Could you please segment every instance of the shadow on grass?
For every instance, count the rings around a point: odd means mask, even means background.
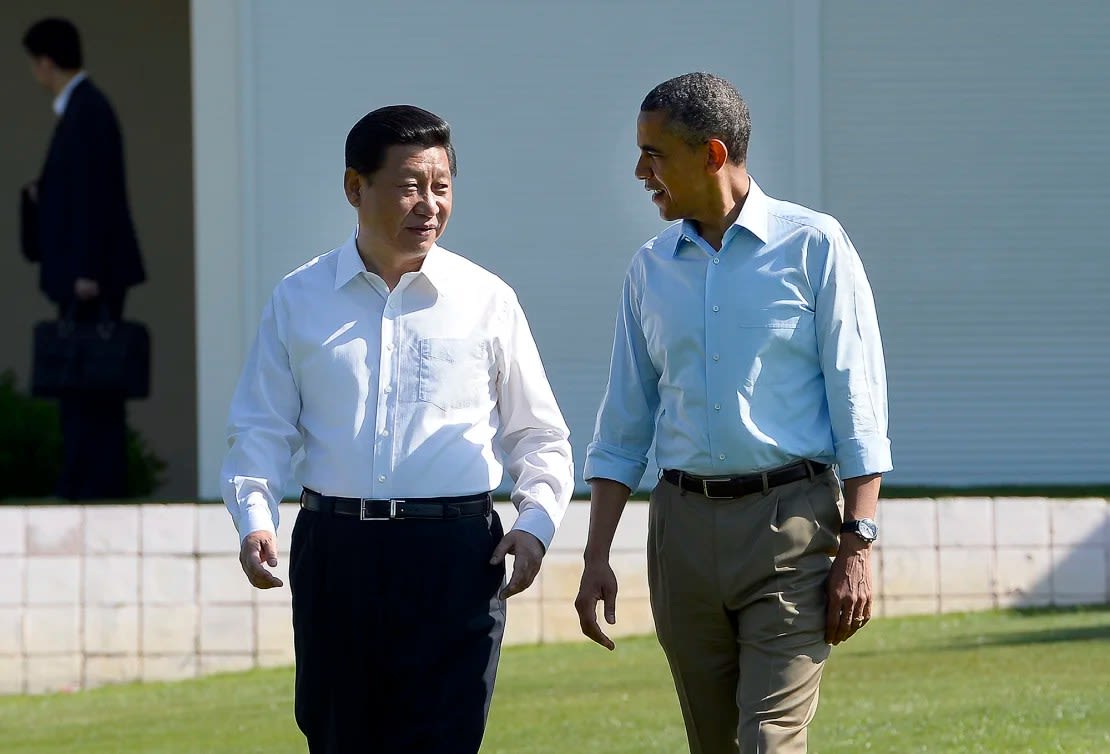
[[[914,630],[907,633],[877,637],[879,646],[855,649],[853,654],[858,657],[874,657],[903,654],[908,651],[931,654],[973,651],[977,649],[1060,644],[1076,642],[1110,642],[1110,604],[1062,607],[1011,608],[1000,612],[1024,619],[1007,625],[1010,630],[999,631],[983,625],[980,619],[981,613],[950,614],[942,618],[941,630],[927,635]],[[1085,616],[1089,624],[1080,626],[1046,625],[1043,619],[1054,620],[1068,615]],[[906,628],[912,628],[918,621],[912,617],[904,620]],[[930,620],[932,616],[923,616],[919,619],[924,623]],[[1025,619],[1041,625],[1028,626]],[[951,621],[946,628],[942,622],[946,620]]]
[[[1028,607],[1018,607],[1010,608],[1009,611],[1023,617],[1037,617],[1046,615],[1089,614],[1103,614],[1110,621],[1110,604],[1094,604],[1092,605],[1054,606]]]
[[[1109,625],[1053,629],[1037,631],[968,637],[961,637],[961,641],[947,643],[944,647],[938,647],[938,649],[961,650],[985,647],[1017,646],[1022,645],[1037,645],[1083,641],[1110,641],[1110,623]]]
[[[954,635],[942,641],[940,646],[935,647],[932,651],[962,651],[988,647],[1005,647],[1029,645],[1043,645],[1090,641],[1110,641],[1110,605],[1081,605],[1070,607],[1039,607],[1015,608],[1010,611],[1023,618],[1034,619],[1050,616],[1075,615],[1095,616],[1103,622],[1094,625],[1062,627],[1048,627],[1032,630],[991,633],[977,633],[972,629],[965,633]]]

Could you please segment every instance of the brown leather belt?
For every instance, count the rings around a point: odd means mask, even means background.
[[[337,497],[322,495],[305,487],[301,496],[301,507],[311,511],[356,517],[365,521],[378,521],[403,519],[448,520],[473,516],[488,516],[492,510],[492,499],[489,492],[465,496],[447,497],[378,499]]]
[[[772,488],[822,474],[831,467],[827,464],[807,460],[803,460],[792,464],[763,472],[731,477],[701,477],[673,469],[665,469],[662,476],[665,480],[687,491],[702,495],[711,499],[733,499],[757,492],[765,492]]]

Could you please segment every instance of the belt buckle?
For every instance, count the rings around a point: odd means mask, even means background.
[[[367,503],[374,500],[365,498],[360,500],[360,512],[359,519],[362,521],[382,521],[394,519],[396,518],[398,503],[404,503],[404,499],[389,499],[389,514],[386,516],[371,516],[367,514]]]
[[[714,495],[710,493],[709,488],[710,483],[727,483],[731,481],[731,477],[722,477],[718,478],[705,478],[700,480],[702,485],[702,492],[703,496],[709,499],[732,499],[732,494],[718,495]]]

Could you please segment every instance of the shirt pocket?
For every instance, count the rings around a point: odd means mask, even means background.
[[[473,339],[443,338],[427,338],[419,341],[418,397],[421,402],[429,403],[445,411],[472,408],[489,399],[490,387],[489,373],[490,351],[487,342]]]

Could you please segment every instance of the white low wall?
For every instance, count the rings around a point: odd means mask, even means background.
[[[177,505],[0,507],[0,693],[43,692],[134,680],[167,680],[293,662],[288,588],[260,591],[248,586],[237,562],[237,536],[222,505]],[[1110,504],[1104,499],[1071,500],[962,498],[958,499],[884,501],[880,508],[881,538],[875,559],[879,615],[960,611],[1005,606],[1063,605],[1110,602]],[[534,587],[510,600],[507,643],[581,640],[574,605],[588,523],[588,503],[573,503]],[[647,596],[645,555],[647,505],[633,503],[627,507],[613,549],[613,564],[620,582],[616,636],[649,633],[653,628]],[[283,505],[282,546],[286,545],[297,506]],[[497,506],[508,527],[515,514],[510,505]],[[278,571],[284,579],[287,559],[282,551]]]

